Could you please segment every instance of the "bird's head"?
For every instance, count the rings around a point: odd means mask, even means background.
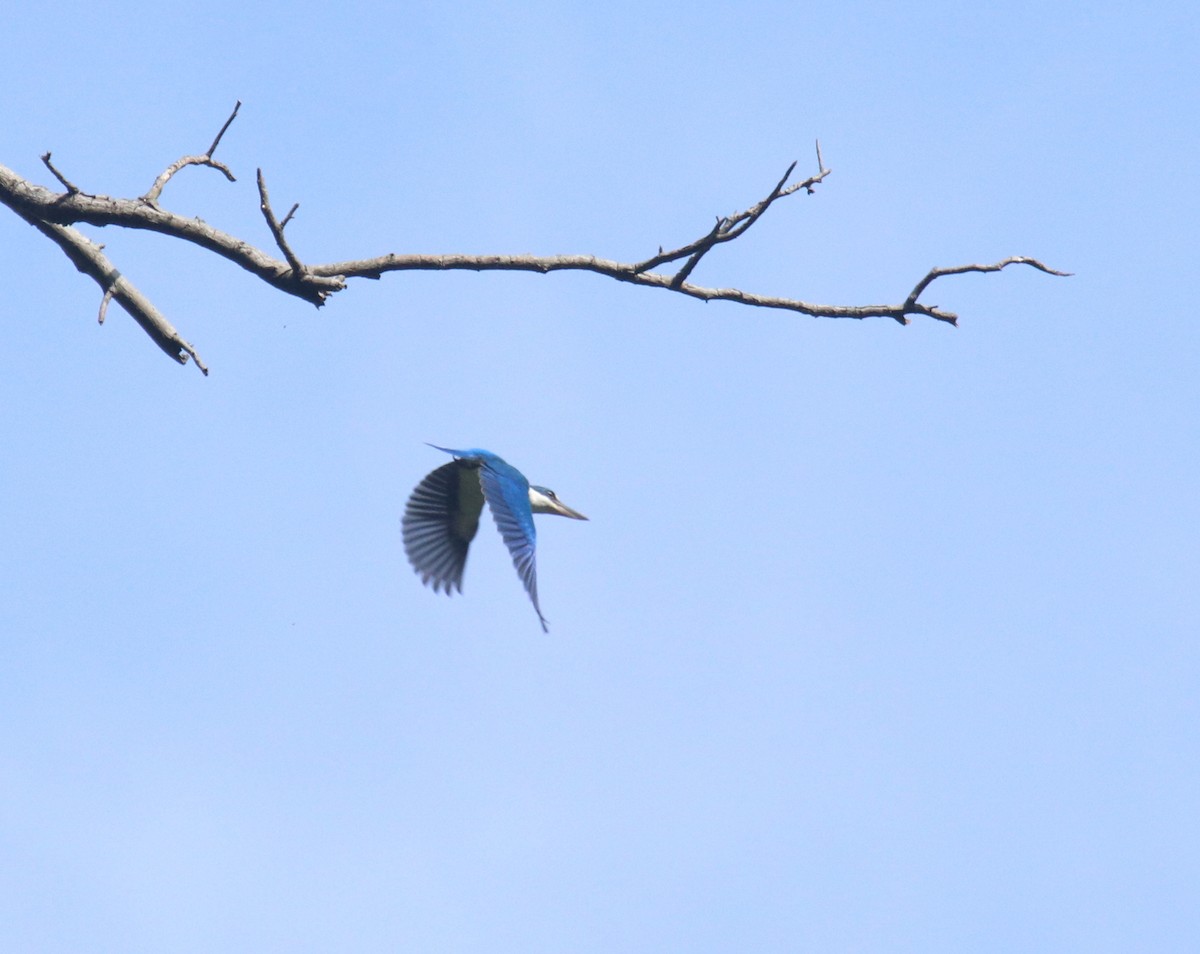
[[[529,496],[532,513],[546,513],[555,514],[579,520],[589,520],[586,516],[568,507],[559,501],[555,492],[542,486],[530,485],[529,490]]]

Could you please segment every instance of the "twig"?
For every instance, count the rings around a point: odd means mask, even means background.
[[[257,172],[257,180],[260,197],[260,209],[279,248],[283,253],[296,279],[302,281],[307,274],[307,268],[301,262],[289,245],[284,234],[284,228],[277,220],[270,204],[269,195],[261,168]],[[298,203],[287,216],[286,222],[298,206]]]
[[[723,228],[727,227],[729,220],[723,217],[718,217],[713,228],[704,239],[700,240],[698,247],[674,276],[671,282],[672,289],[677,290],[681,287],[704,255],[709,251],[718,240]]]
[[[236,117],[242,104],[241,100],[237,100],[233,110],[215,137],[205,154],[206,156],[211,157],[219,145],[224,135]]]
[[[718,220],[717,225],[709,235],[699,241],[697,249],[674,277],[671,284],[672,289],[679,290],[704,255],[717,243],[730,241],[737,238],[756,222],[775,200],[784,195],[797,190],[801,186],[797,185],[785,190],[784,186],[794,170],[797,163],[794,161],[788,168],[771,193],[764,199],[746,211]],[[818,177],[814,177],[809,180],[808,191],[811,195],[813,184],[823,178],[828,172],[822,168]]]
[[[110,284],[105,290],[100,307],[98,317],[98,323],[103,325],[105,321],[108,306],[114,296],[114,287]]]
[[[280,231],[284,230],[297,211],[300,203],[294,203],[294,204],[279,224]]]
[[[72,195],[80,194],[81,190],[61,173],[54,165],[51,160],[51,152],[48,151],[40,157],[42,161],[56,178],[67,190],[68,195]]]
[[[658,254],[639,263],[634,267],[641,272],[648,272],[670,262],[687,258],[686,262],[676,274],[671,287],[678,291],[704,255],[717,244],[731,241],[739,237],[759,219],[776,200],[803,189],[808,194],[813,194],[816,185],[822,182],[832,171],[824,166],[818,140],[817,145],[818,173],[804,180],[785,187],[798,162],[793,162],[768,196],[746,210],[718,218],[716,225],[705,235],[681,247],[665,252],[660,245]]]
[[[219,131],[206,152],[201,155],[189,155],[181,157],[165,169],[156,179],[149,190],[140,198],[147,203],[156,204],[163,189],[169,180],[183,168],[193,165],[207,166],[222,172],[229,182],[236,182],[236,178],[228,166],[212,157],[223,136],[240,110],[241,102],[238,99],[232,112]]]
[[[918,299],[933,281],[942,277],[973,272],[997,272],[1012,264],[1025,264],[1051,275],[1062,277],[1071,277],[1073,273],[1056,270],[1033,258],[1022,256],[1012,256],[991,265],[972,264],[941,268],[932,268],[915,286],[902,307],[905,314],[920,313],[956,325],[958,316],[954,313],[941,310],[936,307],[918,305]]]

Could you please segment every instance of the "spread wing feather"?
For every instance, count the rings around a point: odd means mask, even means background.
[[[403,541],[407,557],[424,584],[449,594],[455,589],[461,592],[463,575],[470,542],[476,534],[484,500],[480,485],[478,463],[456,460],[435,469],[420,482],[410,496],[402,520]]]
[[[479,471],[480,484],[501,535],[509,551],[515,568],[534,606],[544,631],[548,631],[547,622],[540,609],[537,592],[535,548],[536,534],[530,502],[528,482],[520,472],[500,459],[484,461]]]

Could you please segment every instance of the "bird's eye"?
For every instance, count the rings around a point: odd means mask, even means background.
[[[551,490],[547,490],[547,495],[549,498],[557,500],[557,496],[555,492]]]

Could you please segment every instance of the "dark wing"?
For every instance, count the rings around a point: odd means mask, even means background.
[[[480,485],[478,465],[464,461],[453,461],[436,469],[426,476],[410,495],[402,521],[403,542],[408,559],[424,583],[448,594],[454,589],[462,591],[462,581],[469,545],[476,533],[484,500]]]
[[[541,612],[537,592],[535,552],[536,536],[529,496],[529,484],[520,472],[503,461],[498,459],[483,462],[479,472],[482,489],[498,528],[509,551],[514,565],[535,608],[544,631],[548,632],[547,622]]]

